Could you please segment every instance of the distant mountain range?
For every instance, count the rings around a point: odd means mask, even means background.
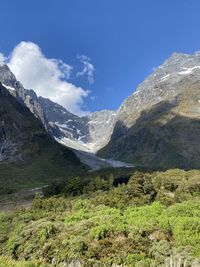
[[[141,166],[152,168],[170,168],[174,167],[191,168],[200,168],[200,68],[200,51],[191,55],[175,53],[160,66],[138,86],[135,92],[124,101],[117,111],[104,110],[99,112],[95,112],[85,117],[80,117],[71,113],[61,106],[47,99],[37,96],[34,91],[25,89],[16,79],[9,69],[7,65],[0,66],[0,81],[2,84],[19,103],[23,103],[42,123],[48,133],[60,143],[80,151],[95,153],[100,157],[122,161]]]

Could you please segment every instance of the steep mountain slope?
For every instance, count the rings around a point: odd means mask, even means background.
[[[63,107],[58,104],[53,102],[46,98],[38,97],[34,91],[25,89],[22,84],[18,81],[14,75],[10,70],[7,65],[0,65],[0,81],[10,92],[19,102],[24,103],[37,118],[39,118],[49,133],[56,138],[57,141],[65,145],[76,149],[85,151],[94,152],[106,145],[108,142],[114,126],[116,114],[114,111],[105,110],[93,113],[89,115],[84,117],[80,117],[73,114],[68,111]]]
[[[184,84],[184,81],[189,75],[191,83],[199,80],[200,60],[200,52],[197,52],[191,55],[185,54],[173,53],[171,57],[165,61],[162,65],[155,69],[153,73],[146,78],[138,87],[135,92],[124,101],[120,107],[117,112],[117,121],[122,121],[128,128],[132,126],[143,110],[147,109],[160,102],[165,100],[172,99],[181,92],[182,88],[181,85]]]
[[[7,65],[3,64],[5,65],[0,65],[0,81],[5,88],[15,97],[17,101],[21,103],[26,105],[29,109],[37,118],[41,120],[47,130],[48,126],[48,122],[42,108],[39,103],[38,100],[37,96],[33,90],[26,90],[20,82],[16,80],[16,78]]]
[[[97,112],[92,113],[84,117],[80,117],[73,114],[68,111],[63,107],[58,104],[53,102],[48,99],[43,98],[39,96],[38,101],[43,110],[51,128],[54,137],[60,142],[70,147],[84,151],[95,152],[100,148],[107,144],[109,140],[110,134],[113,130],[116,113],[113,111],[108,110],[104,110]]]
[[[75,175],[83,170],[83,166],[81,165],[79,160],[72,151],[62,146],[52,139],[50,135],[46,132],[42,124],[30,111],[25,105],[18,102],[15,99],[19,97],[16,92],[16,98],[13,97],[5,87],[0,84],[0,187],[7,187],[11,188],[25,186],[23,187],[47,183],[50,181],[48,180]]]
[[[115,124],[116,112],[108,110],[103,110],[101,111],[92,113],[88,116],[87,117],[88,121],[86,125],[89,130],[90,135],[87,141],[88,145],[92,152],[96,152],[97,151],[108,143],[109,140]]]
[[[200,54],[196,53],[193,55],[175,54],[161,66],[138,87],[138,90],[123,103],[118,112],[118,121],[115,126],[110,142],[106,147],[99,151],[98,155],[125,161],[152,168],[169,168],[173,167],[190,168],[200,168],[200,145],[200,103]]]

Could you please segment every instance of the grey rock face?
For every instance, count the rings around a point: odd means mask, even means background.
[[[88,135],[85,125],[87,123],[87,119],[85,118],[81,118],[71,113],[65,109],[65,108],[58,104],[53,102],[50,100],[45,98],[39,97],[38,100],[45,113],[47,119],[51,127],[56,127],[60,132],[60,136],[59,137],[57,132],[53,135],[58,138],[64,138],[64,137],[75,140],[79,140],[82,137],[87,134]]]
[[[21,151],[21,147],[22,141],[24,138],[24,136],[21,130],[24,126],[19,127],[19,126],[16,122],[16,118],[11,121],[10,116],[12,113],[10,102],[12,102],[12,98],[13,98],[7,90],[0,84],[0,138],[0,163],[5,162],[12,162],[21,161],[23,160]],[[23,108],[22,111],[23,113]]]
[[[85,118],[87,121],[86,127],[87,127],[89,134],[88,138],[87,136],[82,140],[85,140],[90,146],[93,151],[96,151],[105,145],[109,140],[109,139],[114,127],[116,115],[116,112],[108,110],[102,110],[102,111],[91,113],[91,115],[90,115]]]
[[[110,134],[114,126],[114,122],[116,113],[108,110],[104,110],[99,112],[95,112],[89,115],[84,117],[80,117],[73,114],[68,111],[63,107],[45,98],[39,97],[38,100],[42,108],[51,127],[55,129],[56,126],[57,132],[54,130],[53,135],[59,139],[64,141],[62,142],[69,146],[73,146],[72,142],[74,142],[74,148],[95,151],[104,146],[109,140]]]
[[[184,84],[185,77],[190,76],[192,82],[199,80],[200,74],[200,52],[197,52],[191,55],[175,53],[160,66],[154,70],[154,72],[143,81],[138,87],[135,92],[124,101],[120,107],[117,113],[117,121],[123,121],[124,125],[130,128],[143,110],[147,109],[160,102],[164,100],[169,100],[173,98],[178,95],[181,90],[181,84]]]
[[[26,105],[35,116],[41,120],[47,131],[59,141],[68,146],[71,147],[82,150],[86,150],[94,152],[105,145],[108,141],[113,129],[115,120],[116,113],[112,111],[106,110],[101,111],[90,114],[89,116],[81,117],[74,115],[58,104],[53,102],[48,99],[42,97],[38,97],[34,91],[25,89],[21,83],[17,81],[15,76],[14,76],[6,64],[0,67],[0,81],[18,101]]]
[[[3,162],[11,162],[20,161],[22,160],[22,156],[19,152],[18,154],[18,144],[14,142],[13,141],[12,139],[6,136],[3,136],[0,141],[0,163]]]
[[[0,67],[0,81],[4,87],[6,87],[9,91],[21,104],[25,104],[34,115],[41,120],[46,129],[48,128],[48,123],[42,108],[38,101],[38,99],[36,93],[32,90],[26,90],[20,82],[16,80],[16,78],[7,65],[3,65],[1,66]]]

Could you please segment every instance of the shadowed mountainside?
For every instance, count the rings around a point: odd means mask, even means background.
[[[137,164],[143,166],[154,168],[164,168],[164,169],[177,167],[186,169],[195,168],[200,168],[200,117],[199,108],[200,110],[198,95],[199,93],[200,83],[196,81],[196,83],[189,85],[189,82],[183,89],[182,93],[172,100],[162,102],[142,112],[140,116],[132,127],[126,128],[122,122],[118,122],[115,127],[111,140],[107,146],[97,153],[104,157],[112,157],[116,159]]]
[[[51,138],[51,137],[45,130],[41,122],[37,119],[34,116],[25,105],[18,103],[14,97],[0,83],[0,148],[1,146],[0,155],[0,187],[7,187],[9,188],[22,187],[48,183],[48,180],[75,175],[84,169],[76,155],[69,149],[59,144]]]

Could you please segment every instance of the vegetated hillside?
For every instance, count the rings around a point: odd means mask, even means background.
[[[0,213],[0,266],[6,267],[43,266],[105,267],[113,266],[134,267],[162,267],[181,266],[196,267],[200,266],[200,203],[199,199],[200,193],[199,183],[200,179],[200,171],[184,171],[176,169],[163,172],[154,172],[148,173],[135,171],[129,179],[126,184],[119,184],[115,188],[112,184],[116,183],[115,176],[105,173],[95,177],[72,192],[70,185],[62,186],[62,195],[42,199],[37,195],[30,209],[7,213]],[[82,183],[82,178],[76,177],[77,185]]]
[[[165,169],[177,167],[187,169],[200,168],[200,106],[199,101],[200,83],[199,81],[191,83],[190,77],[183,82],[185,83],[181,85],[181,93],[171,100],[160,102],[147,110],[143,111],[132,127],[128,128],[119,121],[108,145],[99,152],[99,155],[103,157],[112,157],[116,159],[133,163],[151,168],[161,168]]]
[[[46,132],[40,121],[23,105],[17,102],[15,98],[0,84],[0,188],[2,188],[1,192],[4,192],[4,188],[17,188],[31,186],[48,183],[52,179],[68,177],[82,171],[83,167],[78,159],[72,151],[62,146],[53,140]]]

